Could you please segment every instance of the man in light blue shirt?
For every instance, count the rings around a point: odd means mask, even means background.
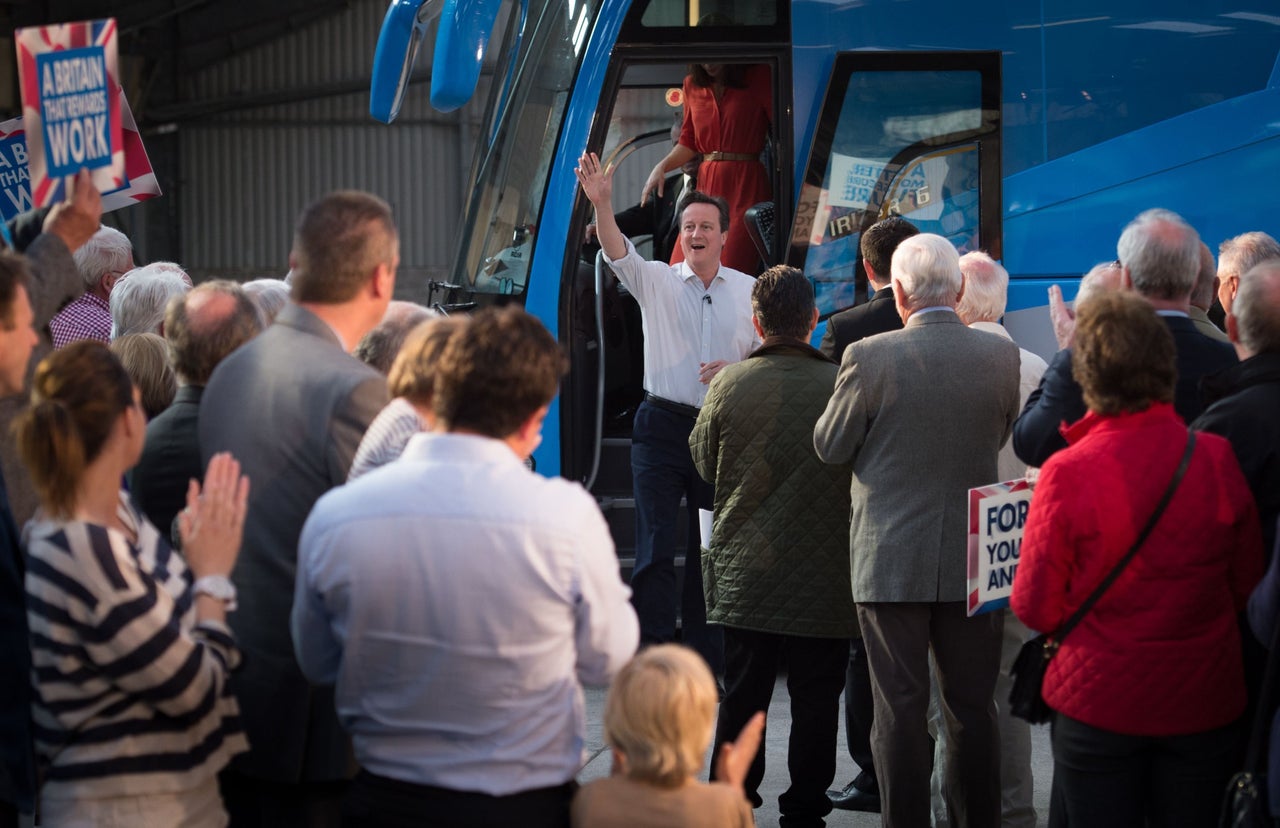
[[[362,770],[344,804],[344,816],[359,824],[566,826],[573,780],[582,762],[585,722],[582,683],[604,685],[637,649],[638,626],[605,523],[593,499],[576,483],[537,476],[523,464],[539,441],[542,422],[566,364],[559,346],[535,318],[516,308],[484,310],[450,339],[436,364],[434,408],[440,433],[413,437],[402,458],[322,497],[302,533],[292,627],[299,663],[311,681],[337,684],[336,703],[340,721],[351,734]]]

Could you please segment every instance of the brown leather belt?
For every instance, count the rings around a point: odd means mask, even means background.
[[[703,162],[726,161],[755,161],[759,159],[759,154],[724,152],[717,151],[703,154]]]

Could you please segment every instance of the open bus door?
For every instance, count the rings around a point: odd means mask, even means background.
[[[808,160],[801,177],[786,262],[802,270],[813,283],[821,318],[868,300],[869,295],[859,249],[861,233],[877,221],[892,215],[902,216],[923,231],[948,237],[962,253],[980,249],[1001,259],[1000,53],[996,52],[843,52],[836,55],[809,145]]]

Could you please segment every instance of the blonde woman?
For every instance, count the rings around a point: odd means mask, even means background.
[[[119,359],[140,392],[144,412],[149,421],[167,409],[173,401],[177,390],[177,378],[171,361],[169,348],[164,338],[154,333],[136,333],[123,335],[112,341],[109,347]]]
[[[178,521],[187,557],[182,560],[121,492],[121,479],[142,451],[146,423],[139,392],[117,358],[101,342],[82,340],[53,353],[38,365],[33,383],[32,404],[16,422],[17,439],[42,505],[23,537],[28,563],[25,581],[34,675],[34,737],[43,775],[42,826],[177,826],[218,827],[227,823],[216,780],[218,771],[247,745],[226,679],[241,657],[225,620],[236,599],[228,577],[239,551],[249,485],[230,454],[213,457],[202,488],[192,480],[186,506]]]
[[[725,780],[705,784],[696,780],[712,738],[718,695],[714,680],[702,657],[680,645],[666,644],[645,648],[620,671],[609,690],[604,717],[605,738],[613,752],[613,775],[580,788],[572,804],[571,825],[576,828],[731,828],[754,825],[751,806],[743,794],[742,782],[759,746],[764,724],[764,713],[757,713],[742,731],[737,742],[723,744],[716,757],[718,778]]]
[[[392,399],[371,423],[359,445],[348,476],[348,482],[399,458],[412,435],[433,429],[434,415],[432,409],[435,375],[435,363],[450,337],[468,324],[469,317],[434,317],[421,323],[410,332],[394,361],[388,375],[388,390]]]

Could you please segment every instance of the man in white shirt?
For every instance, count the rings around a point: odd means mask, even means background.
[[[401,458],[321,497],[301,533],[292,629],[299,664],[312,682],[335,684],[338,719],[351,735],[361,769],[343,805],[344,824],[390,826],[567,826],[573,779],[581,765],[586,722],[581,684],[605,685],[637,649],[638,629],[605,522],[592,497],[574,482],[537,476],[523,464],[540,441],[541,426],[566,365],[560,346],[535,318],[516,307],[483,310],[449,340],[437,361],[433,407],[439,433],[412,437]]]
[[[673,640],[678,603],[681,611],[683,641],[701,653],[715,673],[723,670],[723,644],[717,628],[707,628],[700,558],[698,508],[712,509],[712,490],[695,469],[687,442],[711,381],[725,365],[742,360],[760,344],[751,322],[752,276],[721,266],[720,257],[730,226],[725,200],[694,191],[682,197],[679,241],[685,258],[679,265],[644,261],[619,229],[612,212],[612,171],[603,171],[595,153],[584,153],[575,172],[586,196],[597,210],[597,235],[606,259],[617,277],[640,304],[644,336],[645,400],[636,412],[631,453],[636,519],[635,566],[630,584],[639,620],[642,645]],[[675,562],[677,517],[683,496],[688,516],[683,596],[677,593]]]

